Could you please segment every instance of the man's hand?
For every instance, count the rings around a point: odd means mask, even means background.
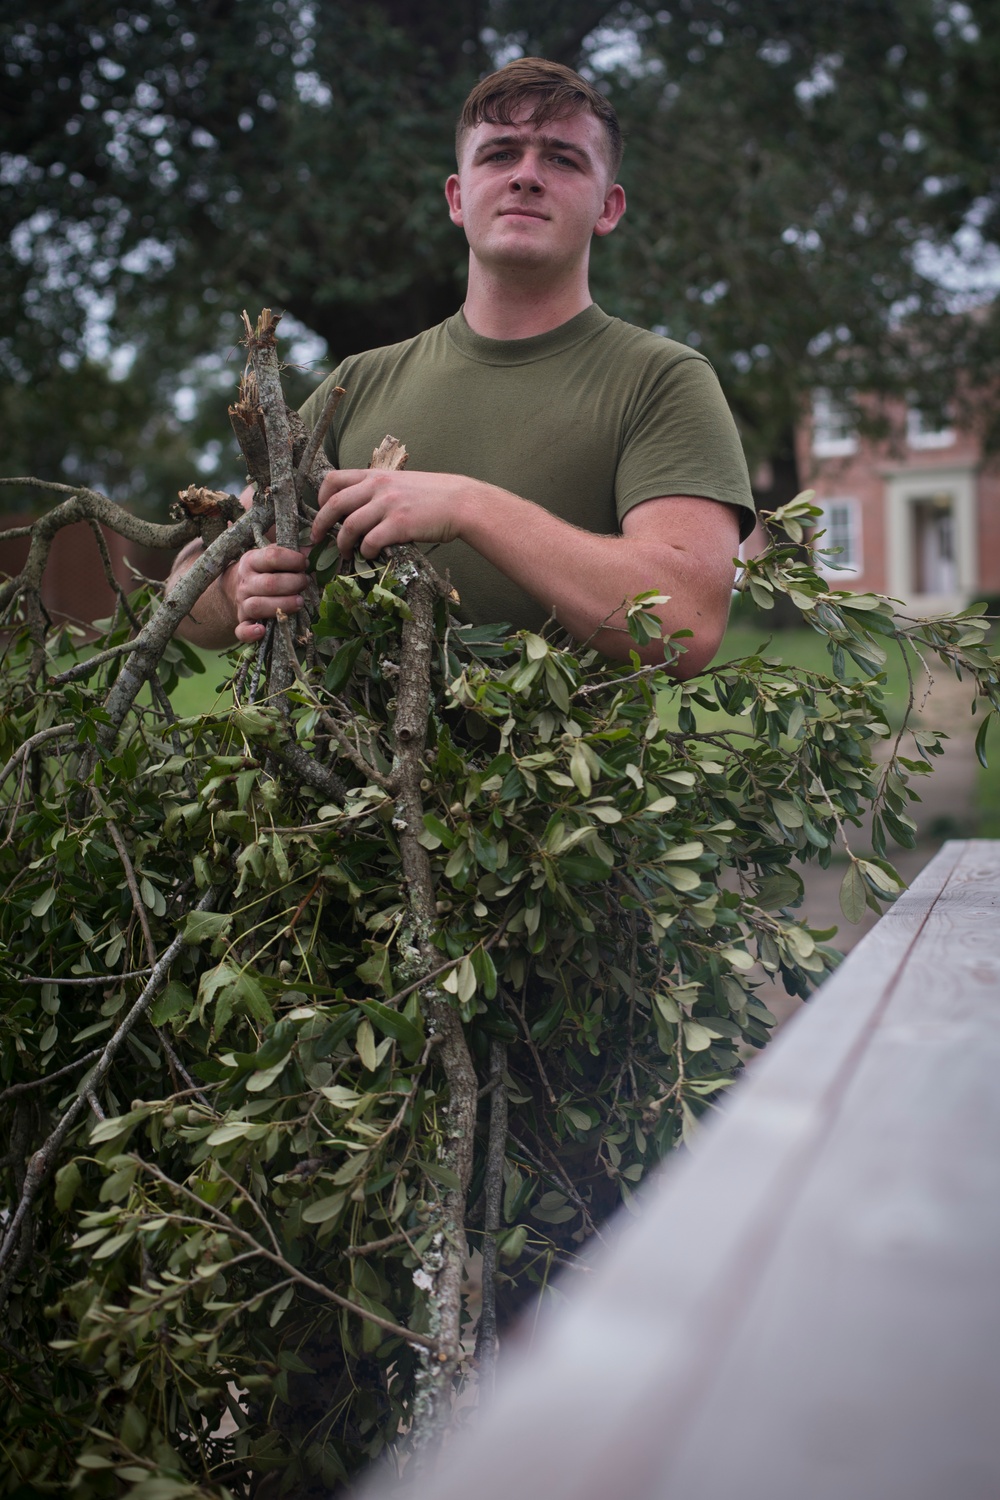
[[[383,548],[397,543],[451,541],[461,534],[462,514],[474,489],[493,489],[463,476],[428,472],[349,469],[329,472],[324,479],[318,495],[320,510],[312,525],[312,541],[319,542],[338,522],[342,525],[336,542],[342,555],[348,557],[357,549],[365,558],[374,558]]]
[[[220,584],[233,609],[236,639],[243,644],[251,644],[260,640],[265,632],[266,622],[275,618],[278,610],[294,615],[302,606],[304,590],[307,584],[306,553],[273,545],[246,553],[221,576]]]

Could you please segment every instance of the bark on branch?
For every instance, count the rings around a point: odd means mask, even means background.
[[[466,1251],[465,1213],[472,1168],[472,1146],[478,1097],[478,1082],[459,1014],[429,980],[423,990],[429,1033],[442,1039],[436,1051],[449,1088],[444,1137],[439,1162],[453,1173],[457,1184],[444,1190],[440,1230],[424,1267],[432,1276],[431,1327],[441,1346],[436,1361],[424,1360],[418,1379],[413,1425],[413,1444],[425,1455],[442,1439],[451,1415],[453,1386],[460,1356],[461,1282]],[[426,979],[439,963],[439,954],[430,941],[435,915],[435,897],[430,858],[418,839],[424,828],[421,786],[431,690],[430,667],[434,641],[433,614],[437,588],[424,571],[412,567],[404,592],[411,616],[403,622],[398,695],[394,731],[395,826],[399,833],[403,879],[409,902],[413,943]],[[398,468],[405,462],[405,448],[388,438],[373,457],[373,467]],[[404,579],[410,559],[406,556],[399,570]]]

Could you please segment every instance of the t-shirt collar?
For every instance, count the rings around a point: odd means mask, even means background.
[[[462,308],[446,321],[447,335],[461,353],[477,362],[495,365],[521,365],[551,356],[593,337],[613,321],[595,303],[567,321],[542,334],[523,339],[501,340],[484,337],[476,333],[469,327]]]

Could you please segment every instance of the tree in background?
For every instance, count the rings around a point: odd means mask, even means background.
[[[631,219],[596,255],[597,294],[605,308],[695,343],[716,363],[739,419],[752,462],[771,460],[776,501],[797,489],[790,435],[810,387],[919,393],[931,408],[952,397],[957,366],[985,385],[996,368],[996,317],[983,311],[970,320],[941,281],[945,250],[1000,244],[996,95],[1000,84],[1000,20],[991,5],[891,0],[685,0],[674,6],[456,1],[430,8],[396,0],[311,6],[296,0],[222,0],[198,6],[167,2],[153,5],[57,4],[5,21],[0,198],[9,232],[0,251],[0,408],[10,440],[2,460],[7,473],[56,471],[122,493],[126,482],[160,506],[200,452],[205,470],[221,462],[228,437],[197,396],[214,396],[227,373],[213,353],[238,338],[232,307],[277,301],[328,348],[330,358],[408,336],[451,313],[461,300],[464,246],[443,211],[440,186],[451,165],[453,118],[475,77],[516,52],[540,53],[588,70],[613,96],[630,140],[624,173]],[[174,409],[178,385],[192,393],[187,410]],[[300,392],[317,378],[302,371]]]

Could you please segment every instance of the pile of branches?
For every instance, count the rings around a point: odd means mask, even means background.
[[[0,1494],[164,1497],[329,1495],[373,1460],[419,1468],[492,1373],[503,1329],[555,1276],[570,1285],[583,1248],[664,1154],[688,1136],[774,1022],[756,992],[767,974],[805,996],[838,956],[800,917],[802,860],[846,857],[841,903],[851,920],[899,892],[886,842],[913,843],[912,787],[941,751],[938,733],[890,734],[883,694],[885,647],[948,663],[995,713],[1000,682],[981,613],[906,621],[884,599],[834,590],[795,546],[818,513],[804,495],[775,516],[792,541],[747,565],[742,585],[762,607],[785,595],[830,644],[830,673],[803,671],[758,654],[723,663],[680,685],[669,671],[684,638],[663,641],[663,664],[615,666],[559,635],[463,625],[447,585],[415,548],[344,566],[334,545],[313,552],[317,590],[298,619],[280,619],[260,647],[236,649],[212,712],[177,720],[169,698],[179,674],[204,668],[175,629],[220,571],[274,528],[281,545],[298,546],[322,475],[324,423],[307,435],[283,403],[271,315],[246,328],[251,364],[233,413],[256,496],[245,514],[231,497],[188,490],[178,524],[156,528],[81,490],[34,523],[26,568],[5,586],[0,858],[7,899],[0,910],[2,1168]],[[205,550],[167,599],[146,587],[124,595],[100,641],[46,619],[38,591],[52,535],[79,518],[172,548],[201,533]],[[652,596],[627,608],[637,647],[660,635]],[[849,840],[873,812],[874,853],[858,854]],[[397,465],[403,452],[388,439],[373,461]]]

